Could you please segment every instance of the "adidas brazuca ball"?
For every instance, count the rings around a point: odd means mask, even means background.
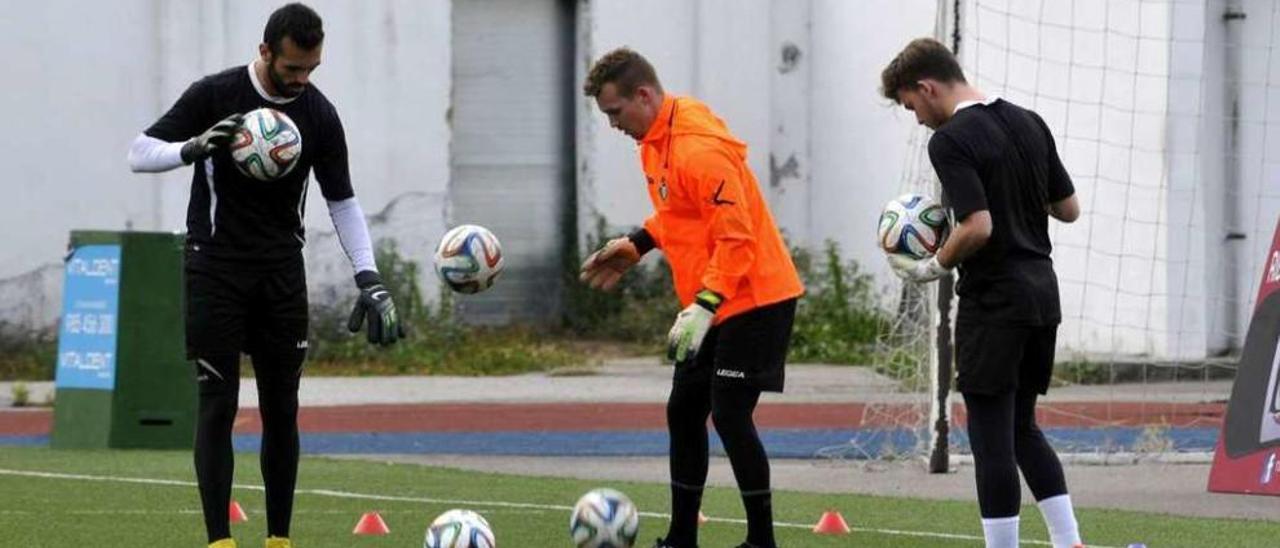
[[[443,282],[452,290],[460,293],[473,294],[489,289],[504,269],[504,259],[499,241],[489,230],[481,226],[465,224],[449,230],[440,241],[434,256],[435,271]]]
[[[912,194],[905,194],[887,203],[879,219],[878,238],[880,247],[888,254],[901,254],[917,259],[926,258],[935,254],[941,246],[948,228],[948,221],[945,209],[927,196]]]
[[[229,147],[230,154],[236,167],[247,176],[262,181],[269,181],[277,179],[289,173],[297,163],[301,155],[302,147],[301,134],[292,120],[282,112],[266,107],[251,111],[245,115]]]
[[[496,548],[495,536],[487,520],[477,513],[469,510],[459,509],[454,509],[441,514],[430,524],[425,533],[424,548]]]
[[[636,507],[626,495],[613,489],[602,488],[593,490],[582,496],[576,504],[570,518],[570,535],[575,545],[581,548],[631,548],[635,543],[639,530],[639,517]]]

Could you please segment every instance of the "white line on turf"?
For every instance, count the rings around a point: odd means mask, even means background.
[[[534,503],[417,497],[370,494],[323,489],[296,489],[297,494],[353,499],[484,507],[571,511],[573,506]],[[0,468],[0,475],[88,481],[191,487],[197,486],[195,482],[181,480],[77,474]],[[982,541],[984,537],[969,535],[923,531],[914,531],[850,526],[854,532],[888,535],[956,540]],[[812,525],[799,523],[775,521],[775,527],[809,529]],[[710,522],[745,524],[745,519],[709,517]],[[648,512],[640,512],[640,516],[669,519],[671,514]],[[263,486],[235,484],[235,488],[262,492]],[[1022,540],[1023,544],[1052,546],[1049,542],[1038,540]],[[1089,545],[1093,548],[1118,548],[1099,545]]]
[[[185,486],[196,486],[196,482],[177,480],[169,480],[150,478],[140,478],[109,476],[101,476],[50,472],[23,470],[0,469],[0,474],[7,475],[61,479],[125,483],[132,483],[156,485]],[[257,490],[262,490],[261,486],[236,486],[243,488]]]
[[[32,510],[14,510],[0,509],[0,516],[28,516],[45,515],[94,516],[103,515],[107,516],[130,515],[159,516],[188,515],[200,515],[202,510],[194,509],[153,510],[133,509],[100,510],[96,509],[65,509],[36,511]],[[293,508],[293,515],[351,515],[351,510],[331,509],[327,510],[319,509],[303,509]],[[510,510],[494,510],[495,513],[500,512],[504,514],[530,514],[535,515],[546,514],[545,510],[512,509]],[[382,515],[397,514],[420,514],[420,509],[384,509],[379,511]],[[245,504],[244,511],[262,510],[261,508],[253,509]]]

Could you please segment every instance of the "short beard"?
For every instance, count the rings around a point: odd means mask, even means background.
[[[267,66],[268,77],[272,83],[277,93],[280,97],[291,98],[301,95],[305,90],[305,86],[299,88],[295,91],[288,86],[274,69],[274,59]]]

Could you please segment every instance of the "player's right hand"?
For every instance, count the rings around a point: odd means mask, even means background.
[[[936,256],[923,259],[914,259],[900,254],[891,254],[887,256],[895,274],[907,282],[926,283],[934,281],[950,273],[950,269],[941,265]]]
[[[242,121],[243,115],[239,113],[234,113],[221,120],[199,135],[189,140],[181,149],[180,154],[184,163],[190,164],[208,157],[219,148],[230,143]]]
[[[600,249],[588,257],[581,267],[580,280],[592,288],[608,291],[613,289],[618,283],[626,272],[640,260],[640,255],[634,243],[628,237],[620,237],[609,241]]]

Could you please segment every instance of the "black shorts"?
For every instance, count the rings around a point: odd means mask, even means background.
[[[185,305],[187,358],[192,360],[204,357],[246,354],[253,355],[305,355],[308,344],[308,305],[304,262],[301,257],[269,268],[249,268],[233,263],[192,258],[189,254],[185,266],[186,301]]]
[[[957,386],[958,392],[992,395],[1019,390],[1032,390],[1043,395],[1047,392],[1053,372],[1057,326],[1007,325],[994,325],[975,322],[958,322],[955,331]]]
[[[741,384],[765,391],[782,392],[784,384],[785,361],[793,326],[797,299],[788,300],[757,308],[732,317],[711,328],[693,360],[676,364],[673,380],[676,384],[713,383]]]

